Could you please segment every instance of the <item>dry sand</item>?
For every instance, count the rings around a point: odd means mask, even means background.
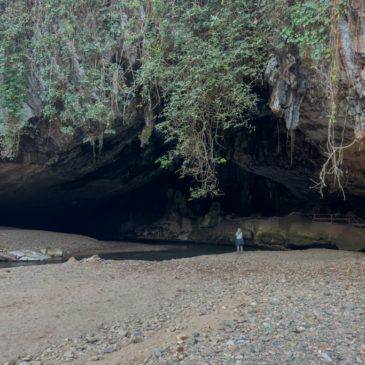
[[[38,250],[46,248],[51,249],[59,249],[63,251],[66,257],[75,256],[75,257],[96,254],[118,252],[162,251],[170,248],[171,246],[164,244],[159,245],[157,244],[152,245],[140,243],[136,243],[121,241],[104,241],[81,235],[54,232],[37,230],[31,230],[8,227],[0,227],[0,250],[8,251],[25,249]]]

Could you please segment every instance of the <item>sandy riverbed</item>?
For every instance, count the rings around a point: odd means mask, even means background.
[[[104,241],[81,235],[63,233],[47,231],[22,229],[9,227],[0,227],[0,250],[7,251],[21,250],[26,249],[38,251],[45,248],[52,249],[59,249],[64,253],[65,257],[75,256],[76,257],[97,254],[119,252],[135,252],[158,251],[167,250],[174,246],[166,244],[148,244],[119,241]]]
[[[0,363],[26,361],[30,364],[120,364],[235,364],[316,364],[325,363],[326,355],[337,364],[361,364],[365,359],[365,254],[321,249],[317,250],[282,252],[253,251],[242,254],[224,254],[158,262],[135,261],[82,263],[71,261],[63,264],[0,269]]]

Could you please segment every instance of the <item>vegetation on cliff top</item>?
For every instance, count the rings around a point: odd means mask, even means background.
[[[225,161],[216,151],[225,129],[245,126],[249,128],[249,119],[259,100],[254,90],[260,84],[270,53],[281,47],[294,46],[305,52],[310,47],[314,61],[332,57],[327,47],[330,31],[330,18],[334,8],[343,9],[348,1],[318,0],[299,2],[283,0],[174,0],[77,0],[0,0],[0,139],[3,157],[12,157],[16,152],[17,141],[28,125],[26,104],[35,96],[29,94],[30,84],[36,85],[37,96],[41,101],[41,116],[58,126],[63,133],[72,135],[77,131],[82,132],[83,140],[102,150],[104,134],[116,133],[112,124],[119,118],[128,124],[128,108],[140,108],[144,112],[147,128],[141,135],[142,144],[146,143],[154,126],[172,147],[159,161],[163,167],[178,160],[180,176],[193,176],[196,184],[192,190],[192,198],[219,194],[217,166]]]

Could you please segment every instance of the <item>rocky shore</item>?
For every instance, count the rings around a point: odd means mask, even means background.
[[[275,252],[252,251],[241,254],[224,254],[158,262],[86,260],[82,263],[72,259],[64,264],[27,267],[0,270],[0,325],[0,364],[44,365],[71,364],[227,364],[365,364],[365,255],[361,253],[318,249],[315,250]]]

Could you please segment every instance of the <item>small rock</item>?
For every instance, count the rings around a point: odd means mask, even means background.
[[[328,362],[332,362],[332,360],[330,356],[326,353],[322,352],[320,355],[324,360]]]
[[[113,352],[113,348],[111,347],[109,347],[103,350],[105,351],[102,352],[107,353],[112,353]]]
[[[194,345],[198,343],[198,340],[195,338],[191,338],[193,339],[190,339],[189,343],[192,345]]]
[[[85,258],[81,260],[80,259],[80,263],[106,263],[106,261],[98,256],[99,255],[94,255],[88,258]]]
[[[63,357],[72,359],[74,356],[72,352],[70,351],[68,351],[64,353],[63,356]]]
[[[232,327],[231,328],[235,326],[235,325],[234,321],[230,320],[225,320],[224,322],[224,326],[228,327]]]
[[[155,350],[155,356],[159,358],[163,355],[162,354],[161,351],[157,350],[156,352]]]
[[[98,341],[98,337],[86,336],[85,338],[86,342],[90,343],[94,343]]]
[[[79,261],[74,257],[70,257],[64,264],[73,264],[77,263],[78,265]]]
[[[180,340],[184,341],[184,340],[188,339],[188,336],[185,334],[181,334],[177,336],[177,339]]]
[[[123,337],[127,337],[129,336],[129,332],[126,330],[122,328],[121,327],[118,331],[118,335],[122,336]]]
[[[139,332],[135,332],[132,336],[132,342],[134,343],[138,343],[143,341],[143,338],[141,333]]]
[[[27,362],[32,360],[32,357],[31,356],[27,356],[25,357],[20,361]]]

